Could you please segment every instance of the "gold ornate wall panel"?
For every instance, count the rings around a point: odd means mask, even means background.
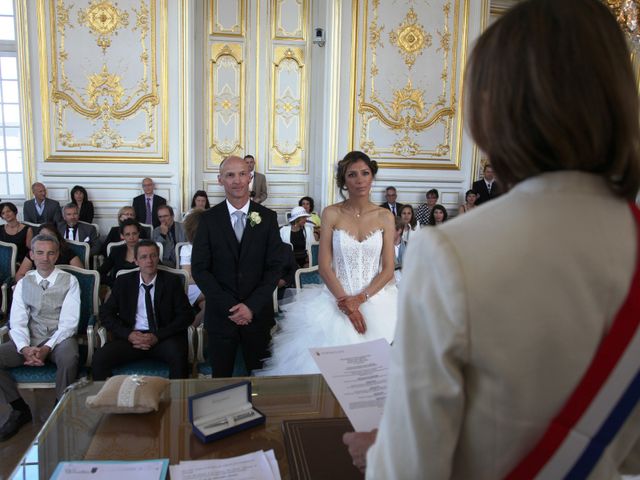
[[[272,0],[273,23],[272,34],[274,40],[300,40],[304,41],[306,38],[306,23],[309,0]]]
[[[305,127],[304,70],[304,52],[302,48],[288,47],[275,47],[274,52],[274,57],[272,77],[273,88],[271,110],[272,114],[270,142],[271,148],[271,157],[270,168],[274,170],[279,169],[289,170],[303,168],[303,152]]]
[[[460,152],[462,137],[462,69],[466,59],[469,0],[445,0],[382,2],[378,0],[357,0],[355,7],[358,19],[354,33],[354,88],[352,112],[354,119],[351,130],[351,145],[355,148],[367,152],[384,166],[393,168],[458,169],[461,161]]]
[[[245,122],[243,96],[245,82],[244,75],[243,48],[241,44],[215,43],[211,47],[210,74],[210,92],[209,96],[212,100],[210,106],[210,161],[208,169],[220,164],[225,157],[231,155],[244,155],[244,126]]]
[[[45,161],[152,162],[168,162],[167,49],[167,0],[39,0],[38,6],[41,80]]]
[[[243,37],[245,34],[246,13],[247,9],[246,0],[209,0],[209,35],[227,36],[234,37]]]

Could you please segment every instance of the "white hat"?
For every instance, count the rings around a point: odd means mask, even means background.
[[[289,219],[289,223],[293,222],[299,218],[304,217],[310,217],[311,215],[306,211],[304,207],[300,206],[296,207],[294,207],[291,211],[290,217]]]

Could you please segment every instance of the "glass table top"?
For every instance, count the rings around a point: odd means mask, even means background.
[[[156,458],[168,458],[171,465],[181,461],[231,457],[256,451],[274,449],[283,479],[290,477],[282,430],[282,420],[345,417],[344,413],[322,377],[318,375],[297,376],[172,380],[158,411],[145,414],[102,414],[85,407],[86,398],[98,392],[104,382],[91,383],[67,393],[56,407],[25,455],[23,462],[32,462],[37,454],[37,466],[29,465],[29,477],[48,479],[60,461],[83,460],[134,460]],[[252,384],[252,400],[255,407],[265,414],[267,423],[207,444],[200,442],[193,434],[188,418],[188,398],[193,395],[222,387],[248,379]],[[23,478],[23,466],[14,471],[15,478]]]

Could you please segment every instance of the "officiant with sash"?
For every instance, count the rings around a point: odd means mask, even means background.
[[[414,235],[408,247],[400,292],[398,328],[392,350],[387,399],[378,431],[344,435],[354,462],[370,478],[487,479],[612,479],[624,474],[640,474],[640,248],[640,212],[633,201],[640,188],[640,135],[637,85],[626,40],[610,10],[599,0],[526,0],[515,5],[487,29],[478,40],[466,69],[465,90],[469,129],[476,144],[486,154],[498,177],[509,191],[471,214]]]

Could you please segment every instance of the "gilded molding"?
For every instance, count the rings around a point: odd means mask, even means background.
[[[223,3],[226,9],[232,1],[228,0],[209,0],[209,12],[208,17],[209,31],[209,35],[232,37],[244,37],[246,28],[246,13],[247,9],[246,0],[235,0],[235,11],[236,13],[234,23],[229,25],[223,25],[219,9]]]
[[[305,41],[307,37],[307,30],[308,6],[309,0],[272,0],[272,38],[275,40],[298,40]],[[295,11],[296,25],[295,29],[290,31],[284,26],[283,17],[284,12],[290,14]]]
[[[49,80],[43,92],[43,117],[46,161],[147,162],[167,162],[168,140],[168,109],[166,91],[168,84],[167,61],[167,0],[131,0],[118,3],[107,0],[91,0],[82,8],[65,0],[39,0],[41,76]],[[136,66],[114,70],[114,65],[120,65],[125,57],[132,58],[131,49],[137,49]],[[95,38],[96,51],[84,40],[87,33]],[[139,76],[132,78],[124,72],[139,70]],[[136,39],[132,44],[123,43],[130,38]],[[115,37],[123,37],[116,45]],[[49,32],[46,28],[48,16]]]
[[[211,47],[211,55],[209,75],[209,83],[210,137],[209,141],[210,159],[210,167],[219,165],[225,157],[236,154],[241,155],[244,149],[245,114],[242,93],[245,89],[245,76],[242,44],[214,43]]]
[[[352,50],[360,55],[355,61],[359,70],[356,75],[360,84],[352,104],[355,121],[351,128],[353,148],[360,149],[375,157],[386,160],[380,163],[393,168],[459,169],[462,128],[459,100],[461,96],[460,73],[466,53],[466,39],[468,20],[468,0],[445,0],[430,6],[434,12],[441,11],[440,16],[425,16],[424,9],[419,11],[411,1],[405,11],[399,11],[396,4],[391,12],[389,5],[378,0],[358,0],[353,12],[360,17],[363,31],[359,33],[356,23],[354,38],[361,43]],[[383,14],[386,22],[397,25],[385,35],[385,26],[380,24],[379,19]],[[421,72],[430,72],[431,76],[417,76],[412,72],[419,61]],[[395,60],[392,51],[384,49],[386,42],[398,50]],[[399,69],[399,65],[404,65],[405,70]],[[462,60],[458,63],[459,52]]]
[[[272,74],[272,90],[270,132],[270,149],[271,155],[270,170],[284,169],[288,171],[304,169],[303,153],[305,149],[306,104],[305,99],[305,75],[304,52],[302,48],[288,47],[275,47]]]

